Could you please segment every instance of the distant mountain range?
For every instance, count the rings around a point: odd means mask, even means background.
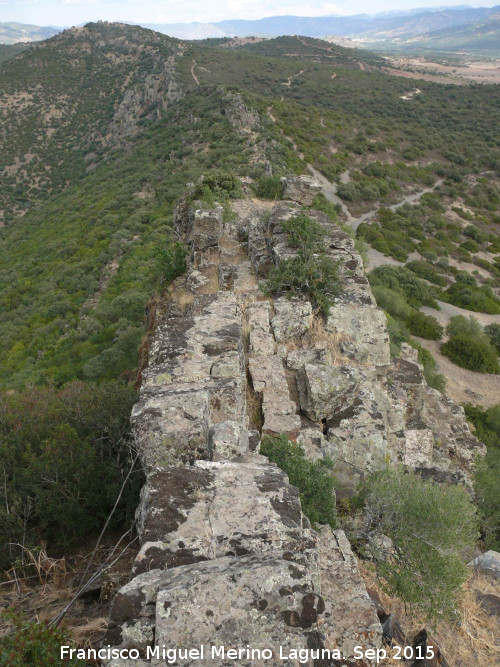
[[[274,16],[252,21],[244,20],[230,20],[212,23],[142,24],[146,27],[183,39],[201,39],[211,37],[222,37],[247,36],[270,37],[299,34],[310,37],[323,37],[327,35],[349,36],[350,37],[365,36],[376,40],[396,38],[402,35],[417,35],[483,20],[500,11],[500,6],[493,8],[481,8],[461,7],[426,9],[397,12],[386,12],[374,15],[363,14],[348,16],[305,17],[289,16]]]
[[[420,48],[452,51],[461,50],[500,55],[500,5],[491,8],[474,8],[465,6],[429,8],[379,13],[375,15],[363,14],[348,16],[303,17],[289,16],[274,16],[252,21],[244,20],[229,20],[211,23],[180,23],[172,24],[145,23],[141,26],[181,39],[194,40],[240,36],[273,37],[281,35],[298,35],[323,38],[328,36],[348,38],[357,45],[372,48],[411,50]],[[50,27],[43,28],[15,23],[0,23],[0,43],[8,44],[41,40],[56,34],[62,29]]]
[[[13,22],[7,23],[0,23],[0,44],[12,44],[16,43],[40,41],[51,37],[61,31],[61,28],[47,27],[42,27],[33,25],[24,24]]]

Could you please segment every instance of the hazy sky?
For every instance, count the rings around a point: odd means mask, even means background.
[[[339,14],[372,13],[421,7],[452,5],[460,5],[458,0],[442,0],[435,2],[431,0],[339,0],[330,3],[323,0],[187,0],[181,2],[177,0],[114,0],[0,0],[0,22],[15,21],[40,25],[70,26],[93,20],[128,21],[140,23],[208,22],[226,19],[258,19],[266,16],[279,15],[319,16],[331,14]],[[470,0],[463,5],[489,7],[500,3],[500,0],[493,1],[483,0]]]

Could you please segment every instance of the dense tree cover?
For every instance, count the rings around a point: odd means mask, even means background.
[[[224,161],[227,167],[246,167],[248,156],[244,138],[236,133],[224,115],[220,93],[208,90],[205,95],[190,96],[134,141],[128,150],[115,152],[106,163],[88,175],[84,181],[29,212],[23,219],[0,231],[0,283],[1,365],[0,382],[5,386],[22,386],[28,382],[40,383],[49,380],[59,384],[75,379],[98,380],[102,378],[110,379],[134,369],[137,361],[137,349],[144,331],[144,308],[152,291],[162,277],[162,270],[157,260],[157,251],[173,240],[172,213],[175,202],[185,190],[187,181],[194,181]],[[191,122],[189,113],[198,114],[197,122]],[[211,150],[205,151],[206,141],[211,141]]]
[[[32,549],[43,539],[51,551],[70,546],[84,537],[100,531],[117,497],[134,457],[130,435],[130,412],[137,395],[134,390],[119,382],[106,383],[98,386],[75,382],[59,390],[47,387],[26,389],[21,392],[5,392],[0,395],[0,468],[2,476],[2,502],[0,506],[0,568],[4,567],[21,556],[19,546],[9,546],[15,542]],[[142,484],[142,475],[137,466],[125,489],[110,526],[119,526],[132,517],[137,504],[138,493]]]

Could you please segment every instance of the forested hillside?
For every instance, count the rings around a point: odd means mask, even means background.
[[[186,269],[185,225],[191,209],[216,209],[225,225],[253,206],[268,224],[272,202],[283,195],[282,176],[313,173],[323,188],[310,204],[353,238],[345,240],[357,262],[353,282],[370,291],[387,319],[387,358],[413,354],[436,401],[446,401],[439,391],[466,405],[466,414],[489,449],[473,483],[480,516],[482,546],[499,548],[498,515],[500,348],[500,86],[440,84],[393,76],[386,58],[306,37],[282,37],[266,41],[208,40],[189,43],[134,26],[98,23],[67,31],[17,53],[0,51],[0,390],[0,473],[6,501],[0,508],[0,564],[7,569],[20,560],[19,544],[59,555],[98,534],[118,495],[120,500],[111,528],[128,527],[143,479],[130,435],[129,415],[148,360],[148,338],[174,300],[174,316],[181,318],[191,305],[187,292],[171,285]],[[327,317],[333,297],[341,293],[337,264],[327,262],[318,248],[325,238],[320,228],[297,213],[306,231],[283,225],[295,249],[302,245],[303,264],[289,276],[276,270],[260,293],[275,296],[285,289],[311,297],[317,318]],[[351,518],[367,503],[376,501],[364,486],[353,501],[339,501],[339,513]],[[228,254],[251,236],[251,223],[234,234]],[[348,336],[334,340],[348,362]],[[287,463],[302,482],[303,461]],[[252,416],[256,430],[263,427],[258,404]],[[339,425],[324,418],[325,434]],[[384,391],[395,393],[389,377]]]

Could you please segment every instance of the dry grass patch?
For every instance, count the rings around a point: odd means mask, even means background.
[[[297,349],[327,348],[331,354],[332,360],[332,365],[342,365],[347,364],[353,366],[359,365],[356,361],[344,356],[341,351],[341,344],[350,339],[346,336],[335,332],[330,332],[326,330],[324,320],[320,315],[314,314],[311,326],[307,332],[298,340],[288,341],[287,346],[289,351]]]
[[[486,613],[482,608],[477,598],[477,593],[487,593],[500,594],[498,583],[488,576],[474,571],[462,587],[463,593],[459,608],[460,621],[439,622],[431,628],[423,616],[416,611],[410,609],[399,599],[388,595],[383,591],[380,579],[376,577],[373,566],[360,561],[359,568],[366,585],[375,590],[379,595],[386,612],[394,614],[405,634],[411,642],[419,631],[425,627],[436,642],[449,664],[455,667],[471,667],[475,665],[483,667],[494,667],[500,664],[500,620]],[[381,663],[381,667],[391,667],[396,664],[401,666],[401,661],[388,659]]]
[[[169,296],[170,300],[177,304],[184,315],[188,310],[188,308],[193,304],[194,300],[194,294],[188,292],[184,286],[173,286],[169,292]]]

